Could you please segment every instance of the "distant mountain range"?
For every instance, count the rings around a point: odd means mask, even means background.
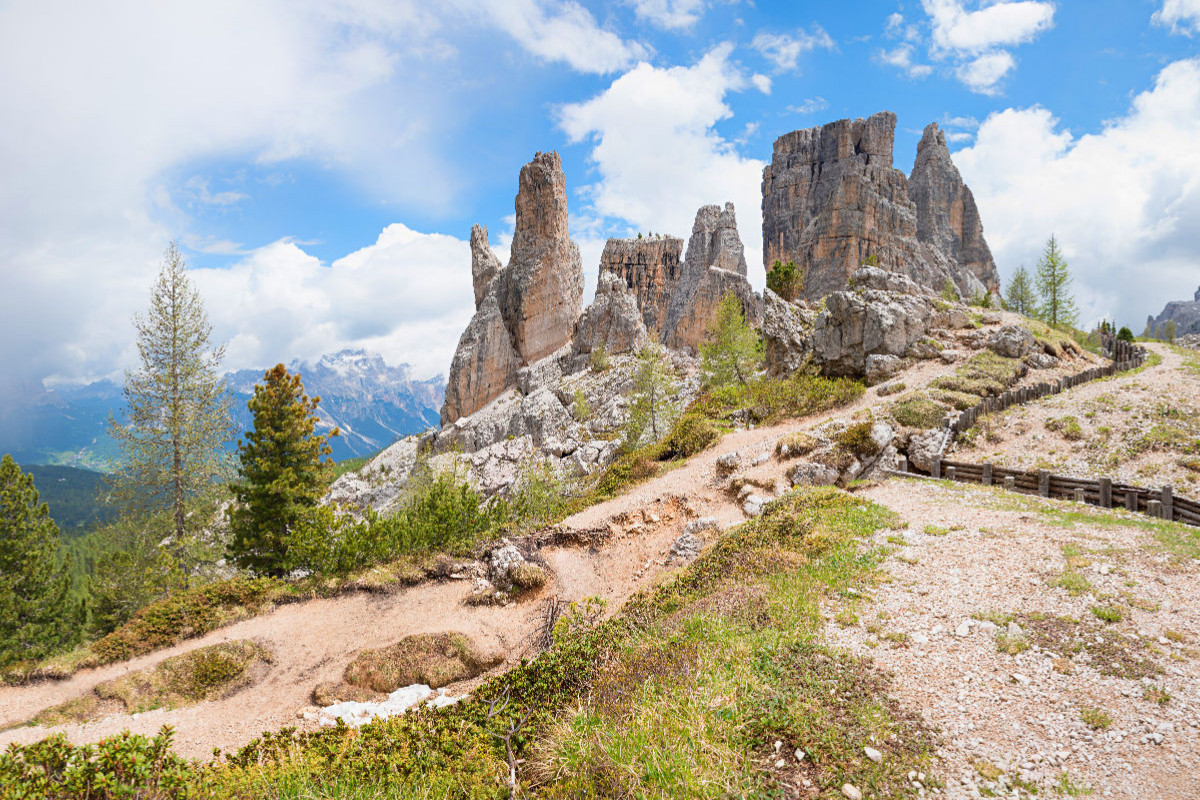
[[[411,378],[409,365],[389,366],[379,355],[360,350],[345,350],[323,356],[315,363],[292,361],[288,370],[301,373],[307,394],[321,397],[318,413],[322,430],[338,427],[342,434],[331,441],[335,461],[371,454],[404,436],[437,426],[446,383],[440,375],[424,381]],[[109,412],[120,415],[125,404],[120,383],[104,380],[85,385],[47,389],[41,386],[23,386],[0,397],[0,453],[11,453],[19,463],[65,465],[105,471],[120,456],[115,444],[105,433]],[[225,376],[239,432],[248,430],[252,422],[247,406],[255,383],[262,379],[264,370],[241,370]]]

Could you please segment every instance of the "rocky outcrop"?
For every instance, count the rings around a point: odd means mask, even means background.
[[[747,269],[743,245],[738,234],[735,211],[732,203],[726,203],[723,209],[715,205],[704,206],[697,212],[677,288],[670,301],[661,340],[669,347],[693,353],[715,319],[719,303],[726,293],[733,292],[740,300],[747,317],[754,325],[760,320],[759,302],[746,277]]]
[[[1148,315],[1146,330],[1147,335],[1161,338],[1167,335],[1167,322],[1175,322],[1175,336],[1180,337],[1192,334],[1200,334],[1200,289],[1196,290],[1193,301],[1174,301],[1167,303],[1163,311],[1156,317]]]
[[[865,376],[868,371],[868,359],[873,356],[901,356],[926,333],[936,310],[933,299],[918,286],[900,276],[889,276],[885,270],[865,266],[853,275],[853,290],[834,292],[825,298],[825,307],[816,318],[813,331],[814,358],[825,374],[836,376]],[[871,364],[873,373],[886,372],[881,361]],[[893,289],[871,288],[890,285]]]
[[[646,329],[656,335],[661,334],[670,301],[680,277],[683,240],[672,236],[659,238],[621,239],[611,238],[606,242],[600,265],[600,275],[608,273],[618,276],[634,294]]]
[[[647,331],[635,294],[627,286],[623,279],[615,273],[601,271],[598,280],[595,299],[576,322],[572,343],[574,352],[580,354],[589,353],[601,346],[609,353],[621,353],[639,349],[646,339]]]
[[[765,345],[765,362],[769,374],[774,377],[782,377],[792,374],[807,364],[812,356],[812,333],[817,313],[800,304],[787,302],[768,288],[764,290],[762,333]]]
[[[762,174],[764,266],[793,260],[805,274],[804,296],[815,300],[845,287],[850,276],[869,258],[890,271],[898,272],[927,287],[941,289],[949,277],[964,296],[989,287],[936,243],[942,239],[958,241],[958,253],[984,272],[994,268],[984,242],[976,211],[973,218],[963,212],[944,221],[934,203],[955,193],[934,144],[927,148],[929,164],[920,170],[923,198],[927,202],[928,236],[921,235],[919,208],[910,195],[908,178],[891,165],[896,117],[892,112],[880,112],[866,119],[842,120],[819,127],[791,132],[775,140],[772,161]],[[966,204],[966,186],[956,196]]]
[[[537,153],[532,161],[522,168],[516,200],[516,224],[509,263],[504,269],[488,245],[486,228],[475,226],[471,233],[472,273],[477,312],[460,339],[451,366],[441,418],[443,426],[475,412],[515,384],[516,371],[557,351],[567,344],[581,309],[584,279],[578,249],[568,236],[565,181],[557,153]]]
[[[952,160],[944,135],[936,123],[930,123],[925,129],[919,145],[913,171],[909,178],[908,193],[916,207],[919,240],[936,248],[977,280],[989,294],[999,294],[1000,282],[995,262],[983,235],[983,227],[973,195]]]

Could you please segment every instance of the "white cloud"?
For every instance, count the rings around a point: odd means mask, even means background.
[[[932,67],[927,64],[923,64],[916,61],[914,46],[905,42],[890,50],[885,49],[878,52],[876,57],[881,63],[901,69],[910,79],[921,79],[929,76],[932,72]]]
[[[702,17],[706,7],[706,0],[625,0],[628,4],[633,6],[637,18],[667,30],[688,30]]]
[[[1109,315],[1140,332],[1147,314],[1157,314],[1168,300],[1191,298],[1198,282],[1194,255],[1200,251],[1200,229],[1193,222],[1200,217],[1200,148],[1195,148],[1195,132],[1200,125],[1200,59],[1177,61],[1161,70],[1153,86],[1135,97],[1127,114],[1106,124],[1100,132],[1077,136],[1062,128],[1050,110],[1044,108],[1010,109],[990,115],[979,128],[975,145],[953,155],[979,204],[987,238],[1004,276],[1021,264],[1032,268],[1048,236],[1056,234],[1070,262],[1085,322]]]
[[[1156,24],[1170,27],[1172,33],[1183,33],[1189,35],[1200,32],[1200,0],[1165,0],[1163,7],[1152,15],[1152,21]]]
[[[960,81],[973,91],[984,94],[993,95],[998,93],[998,82],[1015,67],[1015,60],[1011,54],[1005,51],[999,51],[982,55],[957,67],[955,72]]]
[[[600,27],[589,10],[570,0],[555,4],[540,0],[487,0],[481,3],[455,0],[465,13],[481,5],[495,26],[508,33],[532,54],[547,61],[563,61],[577,71],[604,74],[619,70],[648,55],[649,51],[641,44],[625,41],[613,32]]]
[[[777,73],[796,70],[800,55],[818,48],[832,49],[836,46],[834,41],[820,25],[814,24],[809,32],[799,28],[795,35],[763,32],[756,35],[751,43],[751,47],[758,51],[775,66]]]
[[[772,85],[772,80],[768,76],[757,73],[751,76],[751,81],[755,88],[759,90],[761,93],[769,95],[771,93]]]
[[[228,342],[226,368],[264,367],[282,360],[309,359],[352,345],[379,352],[392,363],[411,362],[417,375],[446,374],[458,337],[474,311],[470,277],[470,251],[468,242],[440,234],[423,234],[397,223],[384,228],[376,242],[326,265],[287,239],[262,247],[227,269],[194,269],[190,273],[205,299],[215,337]],[[246,326],[245,319],[255,319],[254,326]]]
[[[787,106],[786,110],[793,113],[802,114],[808,114],[823,110],[829,106],[824,97],[807,98],[801,104]]]
[[[1028,42],[1052,26],[1055,7],[1053,3],[1030,0],[1018,0],[1014,2],[992,2],[975,11],[967,11],[960,0],[922,0],[922,4],[932,23],[932,39],[936,48],[956,53],[977,54],[1002,46],[1011,46]]]
[[[715,132],[714,124],[733,115],[724,100],[727,93],[746,90],[750,81],[728,60],[733,46],[726,44],[716,47],[691,67],[659,68],[643,63],[616,79],[609,88],[587,101],[562,107],[559,124],[572,142],[591,141],[591,157],[601,178],[584,189],[590,212],[595,216],[623,219],[637,230],[669,233],[687,238],[699,206],[734,201],[739,219],[739,231],[746,247],[752,281],[761,286],[761,173],[765,163],[740,156],[734,145]]]

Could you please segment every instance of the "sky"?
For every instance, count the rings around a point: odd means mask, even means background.
[[[132,317],[143,310],[168,241],[179,241],[230,369],[261,368],[351,347],[368,348],[424,377],[446,373],[459,335],[473,312],[468,238],[472,223],[487,225],[495,251],[506,261],[519,169],[538,151],[559,151],[567,181],[571,232],[582,251],[590,298],[605,238],[655,232],[687,236],[697,207],[733,201],[754,285],[762,287],[760,181],[775,138],[790,131],[890,109],[898,115],[894,166],[910,172],[922,128],[934,120],[946,130],[953,157],[976,198],[1003,281],[1022,265],[1031,268],[1052,233],[1069,261],[1084,322],[1110,318],[1137,331],[1170,300],[1190,299],[1200,283],[1200,0],[890,0],[849,3],[750,0],[442,0],[175,0],[0,0],[0,384],[49,385],[117,376],[136,364]]]

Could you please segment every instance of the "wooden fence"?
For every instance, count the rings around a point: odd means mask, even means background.
[[[1055,475],[1046,470],[1026,471],[998,467],[989,463],[977,464],[948,460],[936,455],[931,461],[930,478],[1003,487],[1010,490],[1048,498],[1070,500],[1106,508],[1120,507],[1155,517],[1200,527],[1200,502],[1175,495],[1171,485],[1153,489],[1118,483],[1107,477],[1094,480]],[[998,396],[985,398],[982,402],[958,415],[946,417],[945,425],[951,436],[972,427],[982,414],[996,412],[1101,378],[1139,367],[1144,363],[1147,351],[1143,347],[1122,341],[1114,341],[1111,363],[1050,382],[1045,382],[1006,392]],[[907,461],[902,459],[900,472],[907,473],[910,469]]]
[[[955,435],[972,428],[982,415],[1003,411],[1012,406],[1032,401],[1098,379],[1139,367],[1145,362],[1146,350],[1142,347],[1125,341],[1115,340],[1113,344],[1112,360],[1106,365],[1090,368],[1074,375],[1065,376],[1055,381],[1045,382],[1007,391],[997,396],[983,398],[979,404],[955,414],[948,414],[943,421],[943,427],[949,428]]]

